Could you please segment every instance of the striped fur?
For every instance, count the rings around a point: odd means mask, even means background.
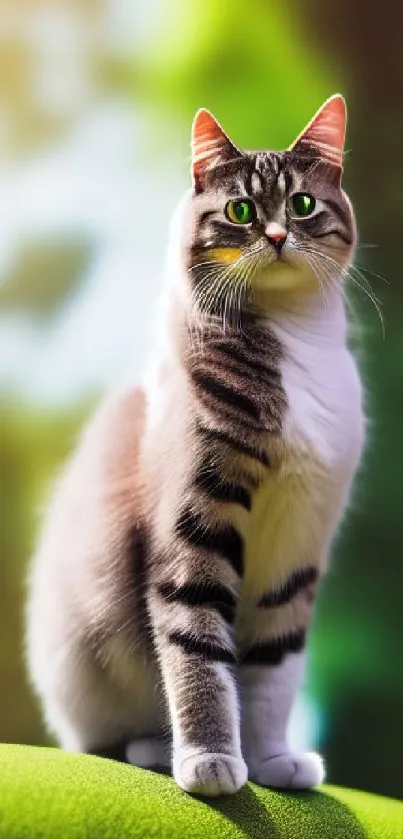
[[[224,336],[220,329],[209,329],[203,336],[203,352],[199,351],[192,346],[184,360],[197,400],[196,410],[199,418],[207,416],[210,421],[220,421],[219,432],[236,435],[243,431],[245,439],[254,440],[256,452],[263,448],[261,444],[262,434],[281,434],[281,422],[287,402],[280,376],[281,346],[274,333],[259,328],[259,323],[250,318],[242,332],[230,327]],[[267,451],[262,455],[267,464],[268,456]]]
[[[172,582],[168,582],[160,585],[158,589],[159,593],[169,602],[176,601],[182,602],[188,606],[207,606],[216,609],[225,620],[230,623],[234,623],[236,608],[236,599],[230,589],[219,583],[213,583],[209,582],[201,583],[190,583],[177,587]]]
[[[177,535],[193,547],[208,553],[215,553],[230,565],[240,578],[243,573],[243,539],[238,530],[229,523],[219,524],[212,526],[204,522],[201,515],[193,513],[189,507],[185,507],[178,518],[175,528]]]
[[[305,568],[298,569],[292,573],[279,589],[274,589],[264,594],[258,603],[258,607],[273,608],[285,605],[295,598],[300,591],[305,589],[310,591],[310,587],[318,580],[319,574],[318,568],[314,566],[309,566]]]
[[[287,654],[300,652],[305,647],[306,633],[304,629],[297,632],[265,641],[260,642],[251,647],[242,659],[242,663],[248,665],[252,664],[257,665],[263,664],[273,666],[277,666],[283,661]]]

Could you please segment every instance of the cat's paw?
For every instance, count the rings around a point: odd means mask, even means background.
[[[178,785],[187,792],[198,795],[216,797],[216,796],[232,794],[238,791],[247,781],[247,767],[242,758],[236,758],[226,754],[218,753],[195,753],[183,757],[178,763],[174,760],[173,774]]]
[[[308,789],[319,785],[323,782],[325,773],[322,759],[318,754],[314,753],[297,754],[292,752],[286,752],[282,754],[275,755],[260,762],[250,774],[250,779],[263,786],[278,788]]]

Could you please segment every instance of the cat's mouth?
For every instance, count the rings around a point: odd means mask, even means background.
[[[308,254],[308,260],[290,235],[280,247],[274,247],[266,237],[262,237],[247,248],[215,248],[198,255],[197,261],[188,269],[192,288],[192,299],[199,311],[228,320],[239,318],[241,312],[265,301],[268,293],[283,293],[300,288],[315,287],[318,281]]]
[[[267,241],[261,241],[257,247],[247,253],[245,261],[248,262],[248,257],[251,264],[254,268],[251,273],[260,272],[264,273],[271,268],[275,268],[277,265],[293,267],[290,256],[293,251],[292,247],[285,245],[275,247],[272,243]]]

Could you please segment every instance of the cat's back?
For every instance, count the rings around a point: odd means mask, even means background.
[[[141,388],[133,387],[110,393],[97,409],[85,427],[73,452],[57,480],[48,505],[44,512],[42,528],[30,572],[30,603],[29,614],[32,619],[38,611],[40,621],[42,609],[49,608],[52,612],[58,609],[57,591],[62,597],[69,590],[75,593],[75,602],[89,600],[104,572],[114,547],[118,548],[117,533],[124,539],[130,522],[135,523],[140,516],[140,506],[138,454],[145,421],[145,397]],[[109,584],[113,581],[108,573]]]

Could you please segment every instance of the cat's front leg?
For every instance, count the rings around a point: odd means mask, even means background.
[[[250,779],[264,786],[280,788],[310,788],[322,783],[324,776],[324,770],[321,758],[315,753],[297,753],[290,745],[287,738],[287,726],[292,705],[300,683],[304,662],[304,652],[288,653],[279,665],[267,664],[264,661],[241,665],[242,703],[242,739],[244,756],[247,763]],[[277,643],[281,644],[280,638]]]
[[[149,601],[149,608],[160,665],[168,701],[173,735],[173,774],[179,786],[187,792],[209,796],[235,793],[247,781],[247,768],[241,753],[239,707],[237,688],[233,670],[236,661],[232,626],[235,610],[234,590],[230,583],[232,570],[223,558],[219,558],[218,565],[223,566],[221,577],[194,572],[196,568],[201,572],[206,559],[195,549],[195,555],[188,566],[189,571],[183,576],[174,575],[152,586]],[[210,556],[207,563],[214,569],[214,557]]]
[[[248,639],[240,668],[242,712],[242,747],[251,780],[266,786],[282,788],[309,788],[323,782],[324,770],[321,758],[315,753],[298,753],[288,744],[287,729],[292,706],[304,676],[306,635],[311,619],[316,585],[319,574],[315,566],[293,573],[282,587],[263,596],[249,616]]]

